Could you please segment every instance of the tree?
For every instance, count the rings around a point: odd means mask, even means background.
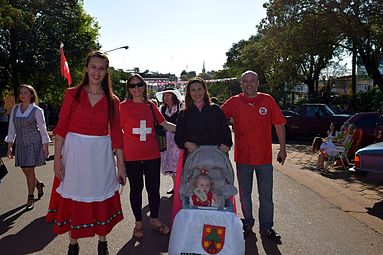
[[[82,62],[89,51],[100,48],[97,39],[99,27],[96,21],[83,10],[83,1],[72,0],[68,1],[28,0],[19,1],[0,0],[0,73],[0,92],[6,89],[17,90],[20,84],[28,83],[34,86],[38,91],[42,101],[60,100],[67,86],[65,81],[60,76],[59,44],[63,42],[66,55],[74,81],[78,81],[82,74]]]
[[[379,70],[379,64],[383,57],[383,10],[381,1],[360,0],[340,1],[325,1],[323,0],[318,3],[322,8],[323,16],[327,18],[328,22],[335,26],[340,34],[348,41],[348,44],[339,45],[352,51],[355,50],[362,60],[368,74],[378,86],[381,91],[383,91],[383,75]]]
[[[260,35],[253,35],[247,40],[242,40],[237,43],[234,43],[231,49],[226,53],[227,59],[224,67],[227,71],[228,77],[233,77],[240,76],[244,72],[248,70],[252,70],[257,72],[260,77],[261,84],[264,82],[264,77],[261,63],[258,62],[258,56],[259,52],[255,45],[260,41],[261,37]]]
[[[289,1],[275,0],[266,5],[268,15],[259,26],[259,31],[262,36],[260,44],[262,51],[261,55],[263,59],[267,59],[265,69],[268,70],[267,76],[269,81],[277,79],[281,83],[281,78],[285,79],[287,83],[293,84],[300,81],[308,85],[309,93],[309,98],[315,98],[315,84],[317,84],[321,72],[330,62],[334,55],[337,55],[336,46],[341,39],[337,31],[333,26],[329,25],[328,20],[321,18],[318,14],[319,10],[315,4],[317,1],[313,0],[301,1],[297,0]]]
[[[126,72],[121,69],[117,69],[117,70],[112,67],[110,69],[111,74],[111,78],[113,86],[113,90],[114,92],[119,98],[121,100],[125,99],[126,95],[126,83],[128,79],[131,75],[130,73]]]
[[[183,81],[186,81],[191,79],[197,76],[195,71],[192,71],[188,72],[184,70],[181,73],[181,77],[179,78]]]

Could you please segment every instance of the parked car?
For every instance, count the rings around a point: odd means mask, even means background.
[[[377,142],[376,134],[377,130],[377,125],[379,117],[379,112],[361,112],[355,114],[348,119],[347,122],[354,124],[363,131],[361,145],[360,143],[360,147],[364,147],[373,143]]]
[[[282,111],[286,119],[286,123],[285,128],[287,137],[296,135],[305,136],[311,135],[312,136],[316,136],[318,135],[325,136],[331,122],[335,122],[338,127],[345,122],[350,116],[346,114],[335,114],[330,107],[325,104],[312,104],[303,104],[298,107],[296,111]]]
[[[368,146],[358,150],[355,154],[354,161],[354,167],[350,168],[349,171],[350,171],[364,175],[368,173],[374,173],[383,174],[383,142],[379,142],[379,143],[372,144]]]
[[[295,117],[299,117],[300,114],[296,112],[289,110],[281,110],[282,114],[286,117],[292,117],[290,116]]]
[[[379,113],[378,119],[376,125],[376,129],[375,133],[376,141],[379,142],[383,142],[383,107],[382,107]]]

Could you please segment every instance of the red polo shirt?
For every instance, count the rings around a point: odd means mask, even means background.
[[[273,98],[273,97],[267,94],[258,92],[258,95],[254,98],[248,98],[242,93],[230,98],[221,106],[227,118],[231,118],[235,121],[233,123],[235,140],[234,145],[234,160],[240,164],[249,164],[253,165],[268,164],[272,164],[272,124],[277,125],[283,125],[286,121],[278,105]]]

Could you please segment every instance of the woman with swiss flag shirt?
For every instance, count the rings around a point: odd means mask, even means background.
[[[133,233],[134,238],[142,238],[144,234],[142,226],[142,203],[143,177],[145,174],[145,185],[148,195],[150,214],[150,224],[162,234],[168,234],[170,231],[169,227],[163,224],[158,218],[158,214],[160,203],[160,196],[159,192],[160,184],[160,153],[155,133],[154,125],[154,117],[157,122],[168,130],[174,132],[176,128],[174,124],[167,122],[154,103],[147,98],[147,85],[143,78],[138,74],[134,74],[127,81],[128,92],[127,99],[120,104],[120,119],[123,132],[124,153],[124,157],[127,175],[130,186],[130,197],[131,207],[136,221]]]

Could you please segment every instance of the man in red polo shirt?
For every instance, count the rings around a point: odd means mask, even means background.
[[[251,71],[247,71],[241,75],[241,82],[243,93],[231,97],[221,106],[227,118],[233,123],[235,140],[234,145],[234,159],[236,163],[238,181],[239,185],[241,206],[244,217],[243,222],[245,235],[252,233],[252,229],[255,221],[253,216],[251,195],[252,191],[253,175],[255,171],[257,179],[259,198],[259,217],[260,233],[262,237],[266,237],[280,244],[280,237],[273,228],[274,209],[272,196],[273,178],[272,153],[272,125],[275,126],[280,146],[280,150],[277,157],[279,162],[283,164],[286,158],[285,133],[284,125],[286,121],[278,105],[272,96],[258,91],[259,82],[257,73]]]

